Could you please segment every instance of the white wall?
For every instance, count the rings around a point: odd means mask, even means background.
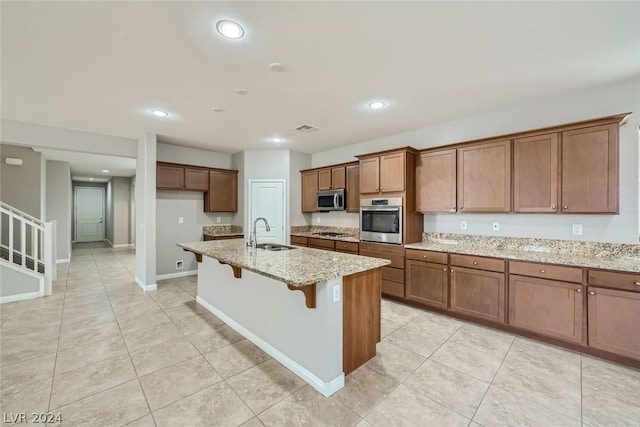
[[[115,229],[114,220],[114,190],[113,179],[108,181],[106,186],[105,197],[105,238],[109,243],[113,245],[114,240],[114,227]]]
[[[164,143],[157,143],[157,157],[158,161],[165,162],[178,163],[206,167],[227,169],[231,169],[231,154],[193,148],[185,147]]]
[[[0,302],[10,302],[15,295],[31,294],[39,292],[40,286],[39,279],[15,270],[4,265],[0,265]]]
[[[135,196],[136,202],[136,261],[135,280],[140,287],[146,290],[153,290],[157,288],[156,281],[156,168],[157,138],[155,134],[147,133],[138,140],[137,149],[136,178]]]
[[[289,153],[290,171],[289,190],[290,198],[290,222],[291,226],[309,225],[311,220],[311,214],[304,214],[301,212],[302,200],[302,196],[301,192],[302,188],[301,179],[301,175],[299,171],[311,168],[311,155],[309,154],[290,151]]]
[[[634,112],[627,124],[620,128],[620,215],[547,215],[519,214],[428,214],[424,216],[424,231],[461,233],[459,224],[462,219],[468,221],[468,234],[491,234],[503,236],[531,237],[631,243],[638,243],[639,230],[639,139],[638,130],[640,123],[640,79],[636,79],[611,85],[545,99],[526,105],[515,105],[508,108],[392,136],[369,141],[319,153],[312,155],[312,166],[316,167],[354,160],[355,155],[398,147],[409,146],[422,149],[556,125],[628,112]],[[583,224],[584,235],[580,236],[571,236],[571,225],[575,223]],[[502,224],[499,232],[489,231],[492,221],[498,221]]]
[[[60,161],[54,161],[48,160],[46,167],[46,221],[56,220],[56,236],[57,240],[56,247],[56,252],[58,261],[68,261],[71,255],[71,210],[72,206],[71,183],[71,175],[69,163]]]

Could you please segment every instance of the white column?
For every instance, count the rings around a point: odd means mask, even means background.
[[[138,140],[138,151],[137,156],[135,194],[136,240],[136,283],[144,290],[153,290],[157,288],[156,281],[156,151],[157,147],[156,140],[156,134],[147,133]]]

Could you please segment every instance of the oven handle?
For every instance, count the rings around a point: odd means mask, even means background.
[[[399,208],[374,208],[372,209],[369,207],[365,208],[361,208],[361,209],[363,212],[372,211],[393,211],[398,212],[400,211]]]

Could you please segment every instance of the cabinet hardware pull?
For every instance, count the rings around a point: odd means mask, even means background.
[[[453,268],[452,270],[451,268],[450,272],[454,272]]]
[[[455,210],[456,208],[456,206],[452,206],[452,208],[450,209]]]
[[[444,270],[442,271],[445,271],[446,273],[447,269],[446,267],[442,269]]]
[[[556,209],[556,207],[557,206],[553,205],[552,204],[551,209]]]
[[[578,293],[581,293],[583,291],[580,289],[576,289],[577,294]]]
[[[640,281],[637,281],[633,283],[635,284],[633,285],[640,286]]]
[[[540,273],[545,273],[545,271],[546,270],[542,269],[541,268]]]
[[[478,262],[477,261],[473,261],[473,265],[478,265]]]
[[[423,258],[427,258],[427,255],[423,255]]]
[[[595,292],[591,291],[590,290],[589,295],[595,295]]]
[[[563,207],[564,209],[568,209],[568,205],[564,205]]]

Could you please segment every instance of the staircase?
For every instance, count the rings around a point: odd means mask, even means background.
[[[47,222],[42,221],[3,202],[0,202],[0,266],[2,270],[2,281],[0,285],[0,303],[40,297],[52,294],[52,282],[56,279],[55,254],[55,221]]]

